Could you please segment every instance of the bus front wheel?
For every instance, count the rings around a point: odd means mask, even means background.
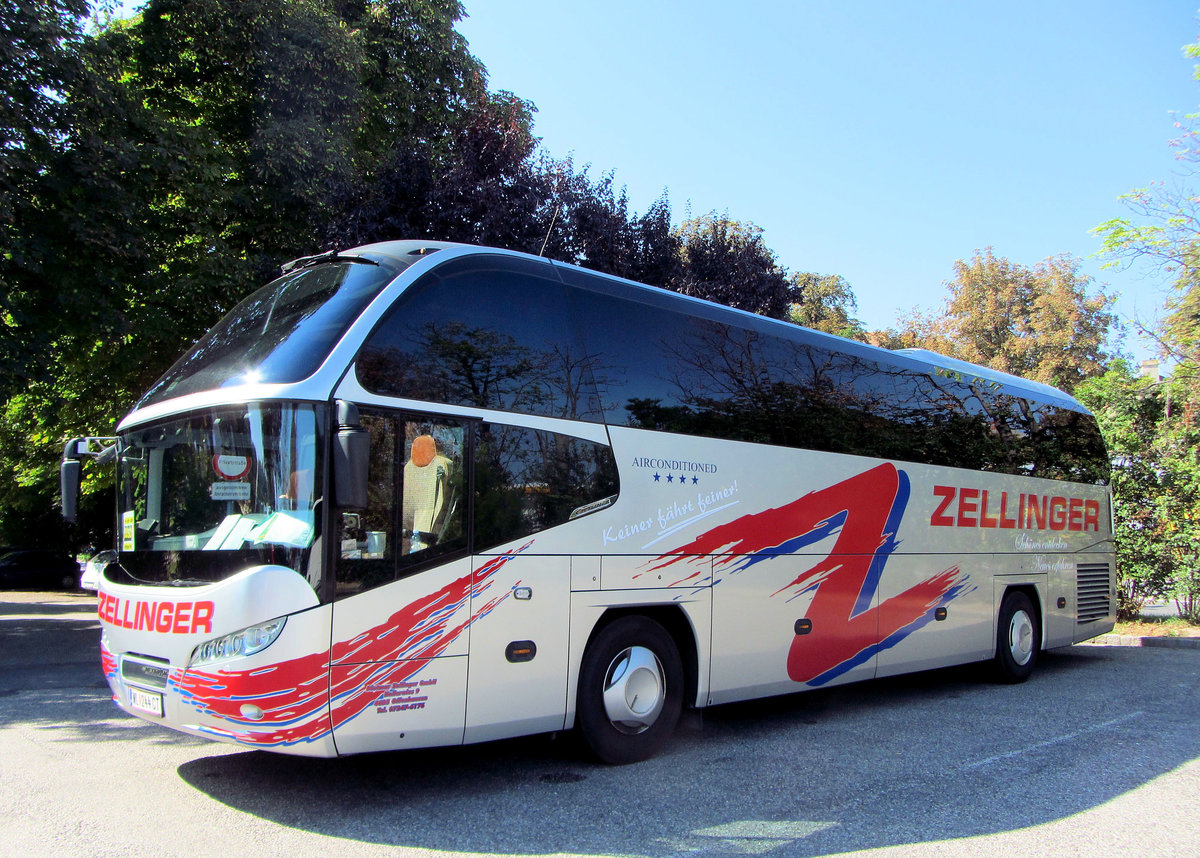
[[[1024,682],[1032,674],[1039,653],[1041,634],[1037,612],[1028,596],[1020,591],[1011,591],[1004,596],[998,618],[995,666],[1000,681],[1011,683]]]
[[[675,642],[660,624],[643,616],[626,616],[615,620],[597,633],[585,652],[581,668],[577,700],[577,723],[583,739],[596,756],[609,764],[625,764],[647,759],[658,751],[673,732],[681,712],[684,685],[682,662]]]

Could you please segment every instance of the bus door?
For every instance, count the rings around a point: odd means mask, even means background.
[[[571,567],[572,557],[533,555],[532,542],[528,540],[473,558],[475,581],[470,612],[475,619],[470,632],[470,682],[467,694],[466,742],[474,742],[563,729],[567,692]]]
[[[468,425],[438,418],[427,420],[365,409],[360,412],[361,426],[371,434],[368,508],[340,514],[330,672],[331,720],[339,754],[462,743],[464,732],[469,630],[472,619],[472,565],[467,550],[465,457]]]
[[[611,498],[616,489],[595,476],[612,457],[608,446],[548,431],[487,421],[479,425],[474,448],[473,533],[475,544],[469,686],[467,704],[466,741],[479,741],[563,729],[566,710],[572,558],[567,552],[583,540],[578,528],[590,526],[573,520],[599,498]]]

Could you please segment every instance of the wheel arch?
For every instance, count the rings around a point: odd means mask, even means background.
[[[688,616],[680,606],[672,604],[650,604],[646,605],[614,607],[606,609],[593,625],[587,641],[587,647],[603,629],[620,618],[628,616],[642,616],[655,621],[666,630],[673,640],[680,655],[684,673],[684,708],[694,708],[699,684],[699,656],[696,630]]]

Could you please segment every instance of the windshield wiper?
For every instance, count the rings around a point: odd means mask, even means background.
[[[330,250],[319,254],[301,257],[284,263],[281,267],[281,273],[286,274],[292,271],[328,262],[346,262],[367,264],[378,266],[378,262],[364,257],[351,255],[341,255],[337,250]]]

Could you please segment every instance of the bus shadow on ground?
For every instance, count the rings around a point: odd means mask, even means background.
[[[219,802],[288,827],[355,841],[450,851],[522,854],[566,853],[664,856],[693,851],[809,855],[1005,832],[1058,820],[1104,803],[1200,756],[1196,682],[1173,682],[1172,670],[1194,677],[1200,655],[1110,647],[1077,647],[1048,654],[1030,682],[1017,686],[992,684],[978,664],[709,709],[688,719],[661,756],[633,766],[611,767],[591,763],[572,736],[527,738],[472,746],[374,754],[325,761],[253,751],[198,758],[178,768],[183,780]]]

